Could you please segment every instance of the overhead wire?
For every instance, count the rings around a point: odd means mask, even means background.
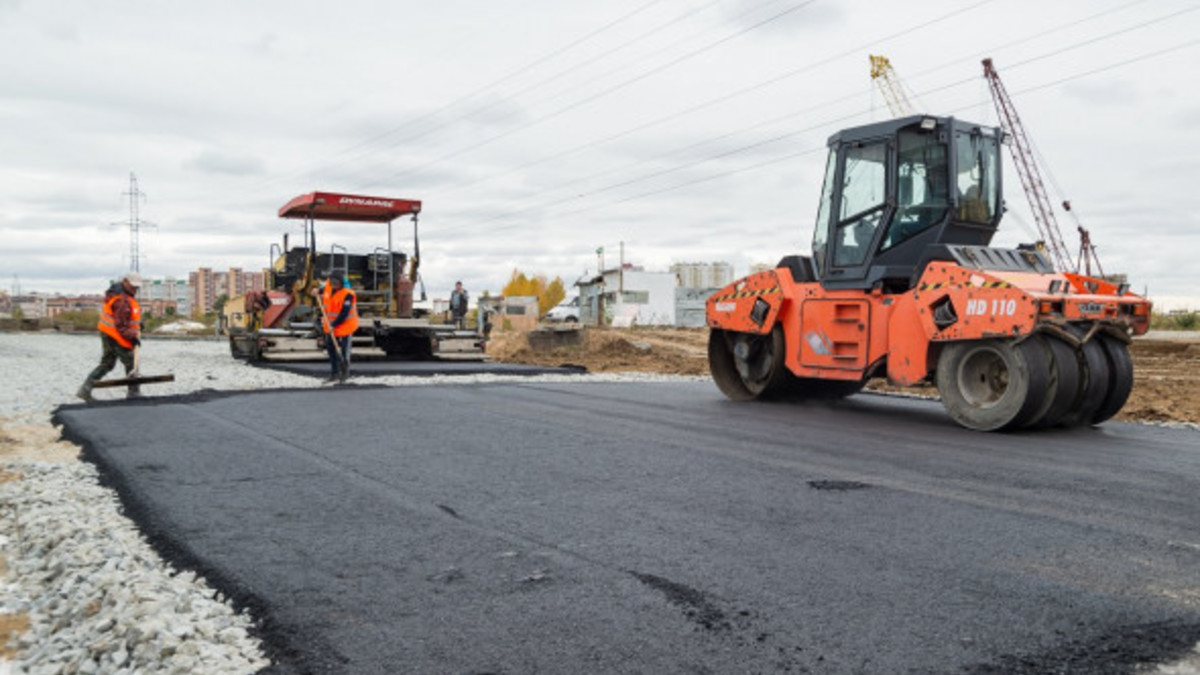
[[[558,217],[565,217],[607,208],[626,203],[694,186],[729,176],[770,166],[794,159],[826,150],[823,145],[791,153],[753,164],[711,174],[673,185],[643,192],[620,199],[557,214]],[[1200,39],[1195,39],[1150,53],[1123,60],[1045,83],[1015,91],[1012,95],[1017,96],[1059,85],[1064,83],[1167,54],[1200,44]],[[494,230],[504,230],[520,227],[519,223],[490,228]],[[951,111],[953,113],[968,109],[972,106],[964,106]],[[860,112],[856,115],[861,115],[866,113]]]
[[[434,126],[425,128],[383,145],[379,145],[357,155],[352,159],[356,161],[385,152],[399,145],[419,140],[460,122],[497,108],[504,104],[518,99],[521,95],[545,86],[596,62],[609,57],[618,52],[717,4],[721,0],[712,0],[706,4],[688,11],[603,52],[542,79],[529,84],[518,90],[487,102],[481,106],[441,121]],[[339,165],[338,164],[317,168],[333,168]],[[770,0],[770,5],[781,0]],[[446,106],[438,110],[444,110]]]
[[[973,4],[953,10],[934,18],[861,44],[826,58],[786,72],[753,85],[738,89],[700,103],[593,141],[481,178],[458,183],[449,190],[435,194],[457,191],[473,185],[582,151],[600,146],[630,135],[680,118],[684,116],[745,95],[848,56],[855,55],[872,46],[937,24],[990,3],[995,0],[980,0]]]
[[[1031,42],[1046,36],[1056,34],[1062,31],[1124,10],[1136,5],[1143,4],[1151,0],[1133,0],[1124,4],[1095,13],[1082,18],[1062,23],[1030,35],[983,50],[972,52],[947,61],[942,64],[916,73],[910,76],[911,79],[918,79],[928,75],[954,66],[963,60],[987,56],[993,53]]]
[[[368,183],[367,187],[372,186],[413,174],[497,141],[534,126],[545,122],[616,92],[676,65],[697,56],[770,23],[781,19],[816,2],[818,0],[803,0],[782,11],[697,49],[688,52],[665,63],[656,66],[638,75],[560,108],[552,112],[528,121],[508,130],[422,164]]]
[[[695,39],[706,31],[686,35],[644,54],[638,55],[636,59],[594,76],[585,81],[551,96],[546,100],[551,101],[572,92],[593,82],[638,65],[649,58],[670,50],[681,44]],[[729,18],[727,22],[734,22],[759,12],[765,8],[778,3],[783,0],[768,0],[761,5],[753,6],[746,10]],[[688,17],[721,3],[723,0],[714,0],[688,12],[683,17]],[[659,31],[658,27],[616,48],[620,49],[635,41],[639,41],[648,34]],[[666,27],[675,23],[671,22]]]
[[[454,99],[433,110],[418,116],[349,147],[334,153],[333,157],[338,157],[368,146],[428,119],[434,117],[541,65],[583,44],[651,8],[665,0],[648,0],[630,11],[589,32],[578,38],[539,57],[488,83]],[[301,171],[265,179],[262,184],[309,175],[315,169],[311,167]],[[340,166],[340,163],[332,165],[314,165],[321,169],[330,166]]]
[[[779,142],[795,136],[869,113],[869,110],[837,118],[831,121],[789,132],[761,140],[713,155],[610,184],[588,192],[569,196],[496,215],[476,224],[484,224],[608,192],[616,189],[673,173],[694,166]],[[1176,12],[1152,20],[1133,25],[1012,63],[1008,68],[1015,68],[1031,64],[1079,48],[1173,18],[1185,12]],[[611,173],[626,172],[631,168],[699,146],[709,144],[713,139],[707,139],[653,158],[644,160],[558,185],[546,191],[551,191]],[[747,128],[726,134],[716,138],[723,138],[803,114],[850,99],[858,98],[861,94],[855,93],[760,123]],[[933,94],[976,81],[977,77],[973,76],[923,91],[923,95]]]
[[[430,118],[480,94],[542,63],[575,47],[644,11],[662,0],[652,0],[644,4],[562,47],[557,49],[498,79],[465,95],[461,96],[431,112],[420,116],[408,122],[337,153],[335,157],[343,155],[356,149],[365,147],[405,129],[412,127],[419,122]],[[734,96],[767,86],[785,78],[802,72],[808,68],[797,70],[748,88],[743,89],[733,93],[680,112],[666,118],[661,118],[645,125],[631,129],[626,133],[632,133],[647,127],[662,123],[674,118],[734,97]],[[461,150],[451,155],[457,156],[515,132],[557,116],[597,98],[611,93],[611,89],[575,103],[548,115],[523,125],[519,129],[504,133],[500,136]],[[966,7],[957,9],[946,14],[899,32],[879,39],[885,40],[902,34],[906,32],[920,29],[989,3],[995,0],[982,0]],[[372,151],[360,154],[340,162],[313,167],[300,172],[264,179],[261,184],[268,184],[282,179],[312,174],[315,170],[334,168],[376,153]],[[702,52],[741,34],[777,19],[816,0],[808,0],[792,7],[779,14],[757,23],[745,29],[696,51]],[[390,179],[401,177],[441,162],[451,157],[443,157],[435,161],[404,172],[398,175],[392,175]],[[466,113],[457,117],[450,122],[439,125],[435,130],[491,107],[490,105]],[[615,88],[621,88],[646,77],[656,71],[652,71],[618,84]],[[425,132],[407,137],[398,142],[410,141],[424,136]],[[691,57],[690,53],[656,70],[673,65],[679,61]],[[705,5],[697,10],[686,13],[678,19],[684,18],[710,6]],[[639,38],[627,41],[615,49],[618,50],[638,40]],[[760,6],[748,12],[744,12],[737,16],[744,16],[755,11],[762,10]],[[363,187],[370,187],[385,181],[381,180],[367,184]],[[599,143],[615,140],[616,136],[606,139],[602,139]],[[657,31],[653,29],[639,37],[644,37]],[[559,155],[543,160],[548,162]],[[505,102],[513,97],[504,97]],[[581,147],[569,152],[585,149]],[[585,147],[594,147],[594,143]]]

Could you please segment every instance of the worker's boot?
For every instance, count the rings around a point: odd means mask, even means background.
[[[127,389],[126,399],[136,399],[141,397],[140,388],[138,385],[132,385]]]
[[[85,382],[76,393],[76,396],[85,402],[90,403],[95,401],[91,393],[92,389],[90,382]]]

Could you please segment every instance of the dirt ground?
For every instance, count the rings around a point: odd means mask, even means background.
[[[635,328],[631,329],[587,329],[583,345],[536,352],[530,347],[525,334],[513,332],[494,335],[487,351],[498,361],[552,366],[570,364],[585,366],[591,372],[640,372],[683,375],[707,375],[707,329],[669,328]],[[1135,369],[1135,384],[1129,400],[1116,419],[1134,421],[1200,423],[1200,340],[1192,338],[1166,339],[1141,339],[1134,340],[1131,351]],[[883,380],[873,380],[867,385],[870,390],[893,390]],[[934,387],[920,387],[905,391],[936,397]]]
[[[43,425],[14,422],[0,417],[0,462],[25,462],[32,461],[61,463],[76,460],[80,449],[73,444],[61,440],[59,430],[47,424]],[[0,482],[12,477],[0,469]]]

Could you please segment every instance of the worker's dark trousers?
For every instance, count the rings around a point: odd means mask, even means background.
[[[102,348],[102,357],[100,363],[87,377],[83,387],[90,392],[93,382],[100,379],[114,368],[119,358],[127,375],[134,369],[134,354],[133,349],[123,348],[114,338],[101,332]],[[140,391],[137,385],[129,386],[129,396],[134,397],[138,395]]]
[[[333,337],[327,335],[325,342],[326,347],[330,360],[332,373],[331,377],[338,377],[344,374],[348,375],[351,355],[351,336],[329,339]],[[333,339],[336,339],[339,347],[344,358],[344,363],[340,363],[334,347]]]

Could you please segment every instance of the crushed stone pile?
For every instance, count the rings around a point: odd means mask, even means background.
[[[257,640],[251,637],[251,617],[238,613],[213,589],[189,571],[178,572],[162,563],[130,521],[123,517],[114,493],[98,485],[95,467],[79,462],[56,464],[25,463],[21,475],[0,483],[0,543],[8,556],[9,579],[0,613],[28,616],[29,630],[16,638],[17,667],[31,674],[72,673],[251,673],[269,665]]]

